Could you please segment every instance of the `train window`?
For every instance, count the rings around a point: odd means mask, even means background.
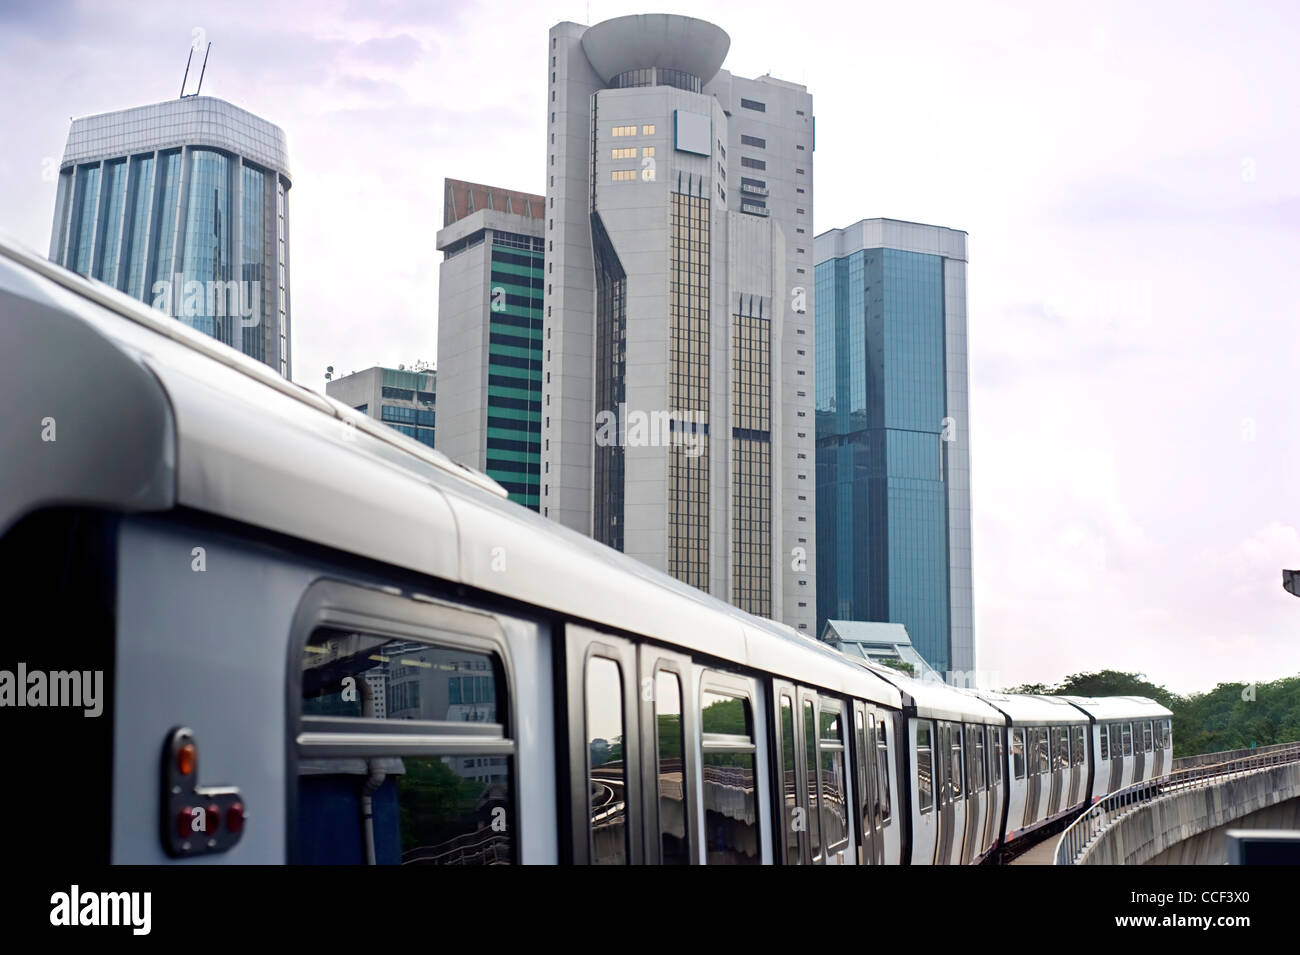
[[[1026,772],[1025,739],[1025,732],[1023,728],[1013,728],[1012,733],[1012,757],[1014,778],[1019,779],[1025,778]]]
[[[592,864],[627,864],[626,804],[624,800],[626,783],[623,750],[624,735],[622,674],[619,665],[612,659],[592,655],[588,662],[586,684],[586,725],[589,760],[590,838]]]
[[[1124,723],[1120,725],[1121,732],[1122,752],[1124,757],[1129,757],[1133,755],[1132,738],[1132,723]]]
[[[844,774],[844,748],[842,706],[837,700],[822,700],[818,753],[821,782],[823,811],[822,830],[828,853],[839,851],[848,843],[849,831]]]
[[[707,690],[702,693],[701,713],[703,782],[707,857],[708,864],[758,864],[761,860],[759,845],[755,770],[756,750],[750,701],[746,697]]]
[[[1119,723],[1110,723],[1109,728],[1110,751],[1112,759],[1118,758],[1122,759],[1124,755],[1121,734],[1121,727]]]
[[[888,725],[886,721],[882,720],[876,723],[877,779],[879,800],[878,819],[881,824],[887,823],[891,816],[890,775],[888,752],[887,729]]]
[[[951,792],[953,800],[960,800],[963,796],[963,751],[962,728],[961,724],[956,724],[953,728],[953,733],[951,739],[949,773]]]
[[[794,722],[792,700],[790,696],[782,694],[780,698],[781,722],[782,778],[782,796],[785,809],[785,831],[786,861],[790,864],[798,864],[800,860],[798,832],[803,828],[796,825],[798,807],[796,782]]]
[[[1170,747],[1171,743],[1171,724],[1169,719],[1160,720],[1160,745],[1162,749],[1166,749]]]
[[[1099,727],[1099,752],[1098,757],[1099,761],[1107,761],[1109,758],[1109,737],[1108,726],[1104,724]]]
[[[503,864],[513,862],[512,766],[515,744],[507,737],[504,669],[497,654],[460,643],[482,643],[453,632],[415,638],[320,626],[308,638],[300,657],[302,731],[298,738],[297,842],[294,860],[306,864]],[[402,733],[395,734],[389,721],[405,721]]]
[[[814,704],[810,701],[805,701],[803,708],[806,773],[802,786],[808,795],[809,807],[809,817],[807,821],[812,858],[818,857],[821,850],[820,818],[821,808],[816,779],[811,773],[817,757],[817,725]]]
[[[1059,770],[1067,770],[1070,764],[1070,727],[1056,727],[1053,731],[1056,741],[1056,757],[1055,768]]]
[[[1144,752],[1152,752],[1153,736],[1152,725],[1151,721],[1144,721],[1142,724],[1142,744]]]
[[[1040,775],[1050,772],[1050,754],[1048,728],[1044,727],[1037,728],[1038,760],[1038,767],[1037,771]]]
[[[972,790],[978,792],[986,789],[987,778],[983,728],[979,726],[972,726],[967,737],[972,741],[971,752],[971,775],[970,786]]]
[[[657,745],[657,780],[659,803],[661,858],[662,864],[689,865],[684,794],[685,787],[684,742],[682,718],[680,679],[676,673],[661,669],[656,676],[654,709],[656,717]]]
[[[1085,745],[1084,747],[1085,729],[1082,725],[1073,727],[1072,732],[1072,739],[1073,743],[1071,751],[1072,761],[1072,765],[1082,765],[1084,762]]]
[[[932,785],[931,730],[929,722],[918,722],[916,726],[916,755],[919,809],[923,814],[931,811],[933,803]]]

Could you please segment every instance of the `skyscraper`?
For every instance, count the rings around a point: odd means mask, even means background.
[[[818,633],[828,619],[904,623],[916,649],[936,671],[968,674],[974,671],[966,314],[966,232],[887,219],[869,219],[816,237],[817,485]]]
[[[60,170],[49,258],[83,275],[103,281],[270,365],[287,378],[291,373],[290,341],[288,167],[284,132],[276,126],[220,99],[189,95],[181,99],[77,119],[72,123]]]
[[[444,228],[437,234],[437,248],[445,254],[439,269],[438,361],[442,372],[439,449],[454,460],[489,474],[508,491],[511,499],[538,511],[541,433],[544,257],[543,253],[544,197],[450,179],[445,181]]]
[[[620,17],[592,26],[558,23],[548,38],[546,266],[541,495],[542,513],[745,609],[813,632],[815,595],[812,303],[812,97],[804,87],[767,76],[747,80],[720,69],[731,42],[723,29],[695,18],[663,14]]]

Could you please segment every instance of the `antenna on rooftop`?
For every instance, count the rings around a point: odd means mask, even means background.
[[[206,66],[212,43],[208,42],[205,52],[197,87],[194,93],[186,94],[185,89],[195,47],[191,46],[189,55],[187,57],[187,64],[180,94],[180,98],[187,98],[187,96],[195,96],[199,95],[204,75],[206,70]]]

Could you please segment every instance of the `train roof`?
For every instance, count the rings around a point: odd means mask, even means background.
[[[1003,714],[973,693],[933,679],[921,679],[890,671],[889,679],[904,693],[905,703],[915,708],[917,716],[935,719],[1005,725]]]
[[[0,534],[33,509],[58,505],[98,506],[129,512],[187,507],[405,569],[552,609],[597,625],[630,632],[896,708],[903,704],[899,690],[875,671],[784,625],[753,616],[508,500],[496,482],[334,400],[283,379],[264,365],[105,285],[89,281],[0,236],[0,373],[13,388],[9,421],[57,420],[59,455],[18,455],[15,466],[0,469]]]
[[[1087,722],[1087,716],[1063,697],[1010,694],[993,691],[975,691],[980,698],[1003,713],[1016,725],[1038,725],[1052,723],[1078,723]]]
[[[1168,718],[1173,715],[1171,711],[1152,699],[1134,696],[1123,696],[1099,698],[1076,696],[1064,696],[1059,698],[1069,701],[1099,721],[1130,719]]]

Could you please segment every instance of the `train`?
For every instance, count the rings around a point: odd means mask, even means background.
[[[0,239],[0,371],[6,400],[0,428],[0,586],[11,612],[26,608],[0,658],[0,710],[19,782],[0,796],[15,826],[10,851],[116,864],[975,864],[991,861],[1110,792],[1164,775],[1172,763],[1171,713],[1150,699],[1014,695],[953,687],[848,656],[796,630],[738,609],[510,501],[497,483],[351,408],[300,385],[176,320]]]

